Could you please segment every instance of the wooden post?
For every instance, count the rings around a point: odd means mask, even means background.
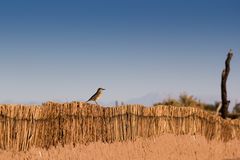
[[[228,107],[230,102],[231,101],[227,100],[227,93],[226,84],[227,80],[230,70],[230,62],[233,55],[231,48],[230,51],[228,53],[227,58],[225,62],[225,68],[222,72],[221,87],[221,92],[222,106],[220,110],[221,115],[225,120],[228,114]]]

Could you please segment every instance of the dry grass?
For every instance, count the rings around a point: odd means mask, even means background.
[[[99,142],[91,143],[88,145],[77,145],[74,147],[71,145],[52,147],[49,150],[32,148],[32,149],[26,152],[0,151],[0,160],[14,160],[16,159],[21,160],[71,160],[81,160],[79,159],[88,160],[130,160],[157,160],[161,159],[168,160],[191,160],[195,159],[206,160],[212,160],[235,159],[240,159],[239,140],[233,140],[226,143],[214,140],[208,141],[202,136],[197,136],[183,135],[175,136],[171,134],[165,134],[160,136],[145,139],[143,138],[139,138],[135,141],[115,142],[110,144],[106,143]]]

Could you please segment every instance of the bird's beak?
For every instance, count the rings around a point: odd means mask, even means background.
[[[105,90],[107,89],[102,89]]]

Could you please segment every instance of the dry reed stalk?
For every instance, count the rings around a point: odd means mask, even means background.
[[[185,107],[163,106],[162,105],[148,108],[140,105],[129,105],[117,107],[101,107],[91,104],[87,104],[82,102],[62,103],[46,102],[39,106],[9,105],[0,105],[0,148],[4,149],[27,150],[33,146],[49,148],[51,146],[70,144],[95,142],[97,141],[110,142],[129,140],[134,140],[138,137],[148,137],[160,135],[164,133],[183,134],[199,134],[204,135],[209,140],[214,139],[228,141],[235,138],[240,139],[240,120],[224,120],[220,117],[195,107]]]

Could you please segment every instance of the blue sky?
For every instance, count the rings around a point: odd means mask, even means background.
[[[183,92],[187,92],[204,101],[213,102],[220,99],[220,78],[227,52],[231,47],[235,53],[231,65],[232,69],[229,76],[228,85],[229,98],[233,104],[240,99],[240,1],[236,0],[200,0],[188,0],[184,1],[176,0],[163,1],[159,0],[97,1],[92,0],[88,1],[15,1],[0,1],[0,71],[1,75],[0,82],[0,103],[14,102],[19,103],[40,102],[50,100],[66,101],[79,100],[86,100],[99,86],[107,89],[102,99],[102,103],[109,103],[116,100],[122,101],[135,100],[134,103],[144,103],[143,99],[146,99],[146,104],[171,96],[176,96]]]

